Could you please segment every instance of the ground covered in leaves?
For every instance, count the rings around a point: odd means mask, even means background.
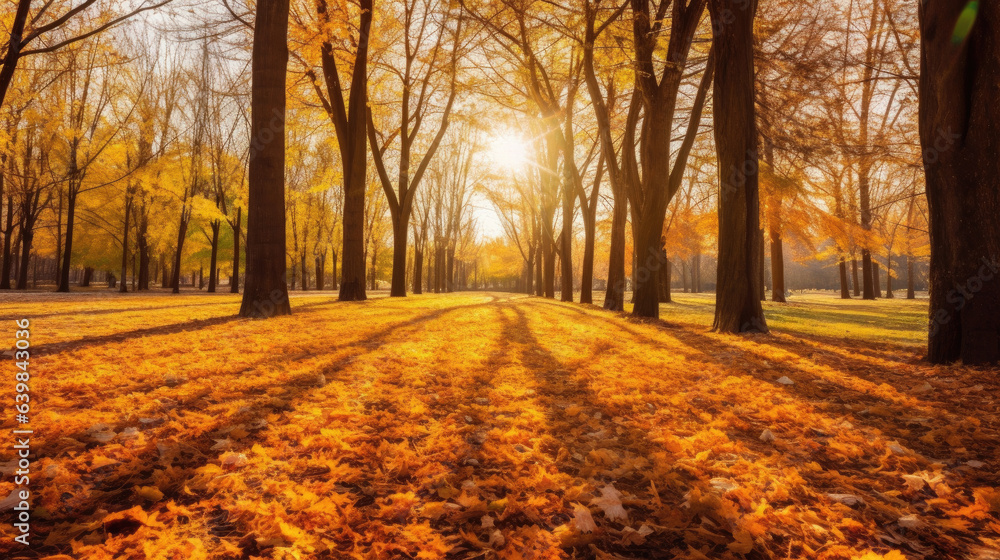
[[[12,545],[11,500],[4,500],[0,556],[7,558],[503,558],[647,558],[1000,559],[1000,443],[996,370],[927,366],[913,344],[880,340],[877,345],[833,327],[824,335],[812,317],[795,330],[796,311],[769,336],[712,335],[693,308],[705,304],[694,297],[663,308],[666,322],[641,323],[591,307],[510,295],[472,293],[346,304],[321,295],[294,298],[295,315],[261,322],[237,319],[234,296],[119,296],[115,294],[3,296],[0,315],[13,341],[14,319],[32,318],[33,525],[31,547]],[[13,490],[10,445],[2,446],[0,500]],[[880,301],[876,318],[913,311],[915,303]],[[838,312],[831,296],[812,309],[814,316]],[[13,357],[4,356],[3,380],[13,379]],[[13,412],[5,406],[4,432],[14,428]]]

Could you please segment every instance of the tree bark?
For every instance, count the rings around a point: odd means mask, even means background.
[[[967,364],[1000,363],[1000,189],[996,189],[996,177],[1000,175],[1000,135],[995,124],[1000,121],[1000,106],[996,98],[996,84],[1000,82],[1000,3],[978,2],[978,14],[970,2],[921,2],[920,23],[922,37],[919,120],[929,212],[931,246],[930,287],[931,296],[928,359],[935,364],[961,360]]]
[[[845,259],[841,257],[838,264],[841,295],[841,299],[852,299],[850,291],[850,287],[848,277],[847,264]]]
[[[861,289],[859,281],[858,261],[855,257],[852,261],[853,287],[854,296],[858,298],[861,294]]]
[[[232,275],[230,285],[230,293],[238,294],[240,290],[240,263],[241,257],[240,252],[240,246],[242,231],[242,227],[241,223],[242,217],[242,208],[237,206],[237,215],[235,225],[233,226],[234,252],[232,270]]]
[[[620,312],[624,312],[624,297],[626,285],[625,264],[625,250],[626,234],[625,229],[627,220],[628,204],[623,192],[614,193],[608,277],[604,305],[604,310]]]
[[[289,0],[259,0],[257,6],[253,51],[251,115],[251,145],[249,161],[249,193],[247,243],[247,275],[240,313],[242,317],[266,318],[291,313],[286,280],[285,140],[286,79],[288,56],[287,39]]]
[[[422,284],[423,280],[423,267],[424,255],[422,250],[415,250],[414,255],[414,264],[412,284],[413,287],[412,292],[416,295],[423,295],[423,288]]]
[[[731,0],[709,0],[709,10],[715,31],[714,46],[716,65],[714,88],[714,111],[716,146],[720,171],[719,240],[719,267],[716,310],[714,326],[715,331],[734,333],[768,331],[759,295],[760,261],[758,160],[753,49],[753,25],[757,1]]]
[[[75,219],[76,194],[71,184],[68,195],[65,239],[62,256],[63,258],[59,283],[57,287],[57,292],[67,293],[70,291],[69,284],[70,284],[69,273],[72,257],[72,250]]]
[[[219,220],[213,220],[210,225],[212,231],[210,265],[210,275],[207,293],[215,293],[216,291],[218,278],[217,271],[218,246],[221,223]]]
[[[15,227],[13,219],[14,207],[13,196],[7,196],[7,222],[4,230],[3,257],[2,272],[0,272],[0,289],[10,290],[11,285],[12,259],[13,261],[11,241]]]
[[[915,289],[914,266],[914,259],[908,255],[907,258],[907,294],[906,299],[912,300],[915,299]]]
[[[124,225],[122,241],[121,281],[121,285],[119,289],[119,293],[128,293],[128,288],[127,283],[128,249],[130,217],[132,202],[131,195],[127,195],[124,210]]]
[[[874,298],[882,298],[881,284],[880,277],[879,267],[878,263],[871,259],[871,272],[872,286]]]
[[[783,243],[780,231],[776,226],[772,224],[769,229],[770,238],[771,254],[772,297],[772,301],[782,303],[786,303],[783,258]]]

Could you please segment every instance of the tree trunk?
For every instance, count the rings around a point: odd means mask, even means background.
[[[992,2],[979,3],[971,12],[964,2],[923,2],[920,7],[920,25],[922,34],[919,120],[930,222],[931,260],[930,270],[931,316],[927,357],[933,363],[947,363],[961,360],[968,365],[1000,362],[1000,193],[994,181],[1000,171],[1000,134],[995,126],[1000,119],[1000,97],[995,86],[1000,80],[1000,39],[995,32],[1000,25],[1000,6]]]
[[[961,360],[966,364],[1000,363],[1000,214],[1000,191],[995,184],[1000,171],[1000,134],[995,123],[1000,122],[1000,107],[995,96],[1000,77],[1000,3],[978,2],[978,12],[965,2],[921,2],[920,21],[922,39],[919,120],[928,201],[931,246],[930,293],[931,326],[929,332],[928,359],[935,364]]]
[[[418,295],[423,295],[423,288],[422,284],[423,280],[423,268],[424,254],[422,250],[415,250],[414,255],[413,286],[413,294]]]
[[[873,300],[879,297],[876,291],[876,281],[875,277],[877,273],[873,268],[874,264],[872,260],[870,251],[867,249],[862,249],[862,298],[866,300]]]
[[[886,278],[886,293],[885,297],[888,299],[894,298],[892,283],[892,265],[891,254],[887,257]]]
[[[882,297],[880,277],[879,271],[879,267],[878,263],[871,259],[871,270],[872,288],[874,296],[872,299],[878,298]]]
[[[907,258],[907,294],[906,298],[911,300],[915,299],[915,289],[914,266],[914,261],[912,257],[908,255]]]
[[[301,291],[308,291],[308,281],[307,258],[304,246],[302,251],[300,260],[302,280],[301,283]]]
[[[249,154],[249,193],[247,241],[247,275],[240,313],[242,317],[266,318],[291,313],[286,277],[285,156],[286,80],[288,56],[287,39],[289,0],[259,0],[257,4],[253,51],[251,115],[251,146]]]
[[[240,290],[240,263],[241,257],[240,252],[240,246],[242,231],[242,227],[241,223],[242,217],[242,208],[237,206],[237,215],[235,225],[233,228],[234,248],[232,271],[230,286],[230,293],[238,294]]]
[[[842,257],[841,257],[838,264],[841,295],[841,299],[852,299],[850,289],[846,260]]]
[[[181,215],[178,230],[175,255],[170,286],[174,294],[178,294],[180,290],[180,281],[183,249],[183,245],[186,238],[188,223],[188,219],[187,210],[182,207]],[[67,240],[69,240],[69,226],[67,232]],[[72,223],[69,218],[67,224]]]
[[[536,249],[535,266],[535,295],[538,297],[543,297],[544,293],[543,268],[544,252],[539,245]]]
[[[625,267],[625,235],[628,207],[624,193],[614,193],[608,276],[604,305],[604,310],[620,312],[624,312],[624,295],[626,286]]]
[[[325,254],[315,257],[316,283],[316,291],[323,291],[325,287]]]
[[[34,225],[33,220],[28,219],[28,225],[24,226],[21,235],[21,257],[17,272],[17,277],[16,290],[27,290],[28,266],[30,259],[30,255],[34,234]]]
[[[409,217],[408,213],[401,213],[398,219],[394,220],[393,227],[393,263],[390,293],[390,297],[406,297],[406,275],[409,223]]]
[[[768,332],[759,295],[760,267],[759,203],[757,133],[754,90],[753,31],[756,3],[739,0],[709,0],[709,9],[716,34],[714,40],[716,63],[714,90],[714,110],[716,149],[718,156],[721,189],[719,211],[719,269],[714,329],[719,332]]]
[[[772,296],[772,301],[782,303],[786,303],[783,260],[783,242],[780,231],[772,224],[769,229],[770,236],[771,256]]]
[[[216,291],[218,279],[217,276],[217,265],[219,234],[221,225],[221,221],[217,220],[213,220],[210,225],[212,230],[210,265],[210,275],[207,293],[215,293]]]
[[[758,249],[759,248],[759,264],[758,268],[759,272],[759,283],[758,287],[759,291],[759,299],[763,302],[767,300],[766,293],[766,257],[765,234],[764,230],[762,227],[759,231]]]
[[[661,250],[660,259],[663,264],[658,272],[659,298],[659,303],[672,303],[671,290],[671,265],[665,249]]]
[[[2,272],[0,272],[0,289],[10,290],[11,286],[12,259],[13,260],[11,241],[14,230],[14,225],[13,218],[14,208],[13,197],[7,196],[7,222],[4,230],[3,257]]]
[[[129,230],[132,201],[130,199],[125,201],[124,226],[122,242],[121,280],[121,285],[119,289],[120,293],[128,293],[127,278],[128,254]],[[131,186],[128,188],[131,190]]]
[[[575,198],[572,185],[568,182],[573,178],[567,177],[563,190],[563,225],[560,237],[561,242],[560,255],[560,275],[561,283],[560,298],[562,302],[574,302],[573,276],[574,278],[572,259],[574,202]],[[565,162],[563,166],[569,166]],[[567,170],[566,175],[571,174]]]
[[[144,233],[140,232],[138,239],[139,267],[138,274],[138,291],[149,291],[150,267],[150,255],[147,241]]]
[[[84,273],[83,278],[80,284],[80,287],[91,287],[91,283],[93,278],[94,269],[91,267],[84,267]]]
[[[852,261],[853,287],[854,296],[858,298],[861,294],[861,289],[859,281],[858,266],[858,262],[855,257]]]
[[[66,224],[65,243],[63,249],[63,261],[61,269],[60,280],[57,288],[57,292],[69,293],[69,270],[71,265],[73,240],[75,220],[76,195],[73,191],[73,187],[71,185],[68,197]]]
[[[361,0],[361,15],[360,36],[351,84],[346,126],[346,132],[341,139],[346,145],[341,146],[345,185],[343,221],[342,266],[342,278],[339,297],[340,301],[362,301],[367,299],[365,288],[366,269],[364,240],[365,214],[365,198],[367,186],[367,81],[368,47],[372,17],[372,0]]]

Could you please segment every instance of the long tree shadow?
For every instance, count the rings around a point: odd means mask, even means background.
[[[637,555],[647,558],[672,558],[676,549],[686,549],[687,526],[691,523],[697,524],[699,515],[684,509],[685,496],[693,487],[711,493],[710,481],[687,470],[674,470],[661,445],[652,441],[647,433],[618,417],[622,413],[601,397],[592,386],[592,381],[581,372],[570,369],[539,341],[527,314],[521,306],[503,305],[498,316],[501,326],[501,339],[498,343],[505,353],[518,355],[521,364],[532,373],[538,395],[546,408],[547,425],[539,426],[542,436],[534,451],[544,462],[543,468],[554,469],[596,489],[609,485],[629,496],[653,498],[648,500],[632,499],[631,514],[640,519],[662,519],[683,520],[674,527],[662,527],[658,537],[640,545],[628,545],[610,540],[600,543],[603,552]],[[700,515],[721,524],[723,531],[733,531],[720,511],[701,511]],[[564,515],[551,520],[552,525],[570,520],[570,507],[567,501]],[[719,542],[716,552],[726,551],[725,542]],[[751,552],[746,558],[764,558],[759,553]],[[590,552],[581,557],[598,557],[597,553]],[[639,503],[660,504],[659,508]],[[559,306],[568,311],[577,311],[570,307]],[[532,304],[550,305],[532,300]]]
[[[862,390],[799,365],[774,363],[773,350],[783,351],[782,342],[768,336],[735,337],[730,341],[689,328],[668,326],[657,322],[642,322],[675,339],[668,343],[621,321],[614,321],[609,327],[609,335],[620,329],[641,346],[669,348],[671,352],[680,352],[689,364],[692,406],[714,416],[725,412],[713,396],[729,377],[748,376],[754,384],[746,387],[747,400],[742,403],[740,394],[731,394],[732,400],[720,404],[733,407],[752,401],[749,394],[773,391],[813,405],[802,417],[785,417],[782,421],[786,430],[802,443],[793,453],[775,455],[773,446],[760,440],[760,430],[770,425],[770,415],[763,408],[764,417],[754,422],[752,409],[740,406],[747,422],[731,423],[725,434],[759,457],[767,457],[768,461],[792,469],[800,467],[803,456],[830,467],[818,471],[800,470],[799,474],[817,494],[845,492],[841,484],[855,486],[875,502],[884,501],[880,506],[863,512],[872,527],[892,526],[896,521],[895,509],[909,506],[878,489],[881,481],[872,479],[866,474],[885,470],[889,464],[904,472],[937,462],[959,467],[961,461],[951,457],[953,447],[922,440],[914,428],[914,414],[930,415],[938,428],[947,428],[954,417],[953,411],[934,409],[935,404]],[[974,544],[965,533],[958,540],[938,530],[914,536],[902,544],[917,553],[950,554],[968,550]],[[969,493],[955,499],[964,504],[972,504],[971,488],[995,484],[995,476],[984,469],[961,475],[961,484]],[[828,433],[807,421],[810,415],[828,420],[840,427]],[[843,446],[853,441],[861,443],[859,432],[866,435],[870,447],[859,453]],[[918,452],[915,465],[909,458],[910,450],[892,451],[892,438]],[[777,371],[786,371],[796,379],[793,385],[776,385]],[[979,428],[978,435],[993,443],[999,438],[990,430]],[[711,364],[708,377],[697,375],[698,363]],[[837,473],[842,467],[860,474],[854,479],[848,479]],[[852,379],[853,373],[837,370],[831,375]],[[978,453],[984,461],[993,461],[990,451]],[[856,455],[845,463],[845,451]],[[902,459],[892,459],[893,453],[902,453]],[[881,440],[887,448],[870,443]],[[848,417],[856,426],[842,423]],[[702,401],[697,395],[711,397]]]
[[[250,404],[236,411],[224,406],[210,416],[205,416],[205,404],[201,398],[192,398],[177,402],[165,412],[171,417],[183,420],[185,412],[201,412],[200,437],[174,446],[169,465],[170,479],[161,480],[162,502],[173,501],[182,504],[191,504],[207,497],[201,494],[185,491],[185,485],[201,467],[217,459],[220,452],[211,450],[214,441],[209,435],[227,427],[252,424],[271,414],[287,417],[295,412],[297,404],[322,387],[316,382],[318,374],[323,374],[328,381],[347,381],[351,373],[350,366],[359,356],[372,352],[404,332],[419,330],[423,325],[437,321],[449,314],[492,305],[494,297],[487,302],[439,309],[388,326],[366,336],[333,346],[318,342],[304,354],[312,357],[347,351],[344,355],[308,372],[289,378],[277,392],[272,379],[262,376],[251,384],[242,395]],[[164,468],[157,459],[164,456],[163,444],[184,435],[159,424],[144,428],[143,436],[148,442],[131,463],[80,474],[81,479],[94,487],[94,495],[65,494],[65,507],[36,528],[44,538],[56,523],[87,518],[100,508],[111,510],[126,509],[135,481],[149,479],[157,468]],[[40,457],[54,459],[68,453],[75,454],[85,450],[95,450],[107,444],[95,443],[89,430],[63,435],[57,440],[45,440],[32,450]],[[287,356],[279,353],[249,366],[222,374],[215,374],[202,393],[232,377],[263,368],[277,368],[304,356]],[[248,449],[261,439],[266,425],[253,430],[232,447],[233,452]],[[40,548],[40,552],[66,552],[76,533],[67,533],[65,542],[52,542]],[[109,427],[120,434],[137,419]]]

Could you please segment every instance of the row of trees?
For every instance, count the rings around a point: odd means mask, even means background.
[[[516,256],[520,289],[566,300],[594,301],[593,285],[605,285],[604,307],[621,310],[631,285],[634,315],[655,318],[669,293],[671,262],[679,264],[683,281],[699,285],[703,255],[717,262],[717,330],[735,332],[767,330],[760,304],[770,248],[772,299],[783,299],[786,247],[835,264],[843,297],[877,298],[882,276],[890,283],[930,255],[932,360],[987,360],[998,355],[994,308],[999,290],[986,279],[996,258],[992,194],[975,188],[986,149],[968,149],[970,134],[991,147],[990,131],[976,132],[990,99],[984,92],[995,62],[982,31],[995,15],[976,4],[946,9],[879,0],[847,0],[836,3],[737,0],[517,1],[358,0],[354,2],[277,0],[204,6],[143,19],[159,31],[143,36],[135,22],[174,4],[168,1],[17,1],[4,9],[9,35],[1,67],[3,283],[26,287],[30,269],[52,268],[63,292],[81,263],[116,273],[143,289],[156,279],[178,291],[186,269],[208,267],[207,289],[216,290],[224,267],[236,292],[245,248],[246,274],[243,314],[256,317],[290,312],[286,287],[336,286],[343,300],[365,300],[380,270],[390,269],[392,295],[489,281],[505,252]],[[499,170],[490,152],[500,129],[515,130],[525,152],[523,164]],[[478,205],[486,200],[495,208],[504,240],[481,240]]]

